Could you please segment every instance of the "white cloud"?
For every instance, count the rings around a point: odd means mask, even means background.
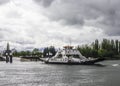
[[[101,28],[98,28],[94,26],[90,26],[87,24],[83,26],[73,26],[69,25],[61,24],[61,21],[54,21],[50,20],[49,16],[47,16],[44,14],[46,10],[42,6],[38,6],[34,1],[30,0],[12,0],[0,6],[0,46],[6,47],[6,42],[9,41],[12,46],[12,48],[15,48],[20,50],[22,49],[36,47],[43,47],[52,45],[58,47],[69,44],[71,39],[72,44],[75,45],[81,44],[84,43],[89,43],[96,39],[97,38],[102,38],[106,36]]]

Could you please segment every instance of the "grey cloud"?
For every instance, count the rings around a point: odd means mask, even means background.
[[[11,0],[0,0],[0,5],[4,4],[10,1]]]
[[[11,33],[13,32],[9,29],[4,28],[0,28],[0,40],[4,40],[2,39],[7,40],[8,40],[8,39],[10,35],[10,33]]]
[[[80,41],[78,36],[77,38],[75,33],[74,36],[74,37],[70,35],[63,34],[58,32],[54,33],[50,33],[47,35],[48,39],[52,39],[59,40],[63,41],[65,43],[70,44],[70,42],[75,43],[79,43]],[[59,34],[59,35],[58,36],[58,34]]]
[[[35,0],[35,2],[44,6],[45,7],[49,7],[54,0]]]
[[[27,41],[19,40],[18,41],[14,41],[17,43],[22,45],[25,44],[25,45],[28,44],[34,44],[36,43],[31,41],[25,40]]]
[[[16,32],[10,28],[0,28],[0,42],[4,41],[8,41],[14,43],[16,43],[21,45],[25,44],[23,45],[31,45],[36,43],[32,40],[30,40],[24,37],[20,36],[20,33],[18,37],[18,34],[16,37]]]
[[[60,21],[65,24],[68,25],[78,25],[82,26],[86,24],[85,20],[86,21],[95,20],[94,24],[91,24],[94,26],[100,28],[102,28],[106,34],[111,35],[119,35],[120,33],[120,28],[119,30],[120,24],[120,0],[89,0],[91,1],[85,0],[54,0],[53,2],[53,0],[46,6],[50,6],[46,8],[45,7],[45,12],[48,17],[52,20],[56,21]],[[48,2],[46,2],[50,0],[44,0],[44,4],[48,4]],[[100,21],[99,18],[102,18]],[[39,0],[42,1],[43,3],[43,0]],[[52,1],[52,5],[51,3]]]
[[[35,48],[33,47],[27,47],[23,50],[33,50]]]

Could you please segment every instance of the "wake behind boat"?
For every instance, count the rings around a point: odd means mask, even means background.
[[[64,46],[64,49],[60,50],[58,50],[58,51],[55,56],[54,56],[50,58],[44,59],[42,59],[40,60],[48,64],[70,64],[75,65],[73,64],[78,65],[91,65],[96,63],[97,62],[103,61],[105,59],[101,58],[87,58],[80,53],[77,49],[73,49],[73,46]]]

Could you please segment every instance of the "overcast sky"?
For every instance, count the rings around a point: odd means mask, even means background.
[[[70,40],[72,45],[79,45],[83,44],[90,43],[96,39],[109,38],[119,39],[120,35],[120,0],[0,0],[0,46],[1,50],[6,44],[6,42],[10,42],[12,48],[21,49],[30,49],[36,47],[41,48],[39,47],[44,47],[52,45],[57,47],[61,47],[61,46],[70,44]]]

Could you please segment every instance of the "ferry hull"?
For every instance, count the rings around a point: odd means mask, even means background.
[[[63,64],[68,65],[92,65],[98,62],[104,61],[106,59],[100,58],[99,59],[86,61],[82,62],[56,62],[52,61],[54,62],[44,61],[46,64],[61,64],[65,65]]]

